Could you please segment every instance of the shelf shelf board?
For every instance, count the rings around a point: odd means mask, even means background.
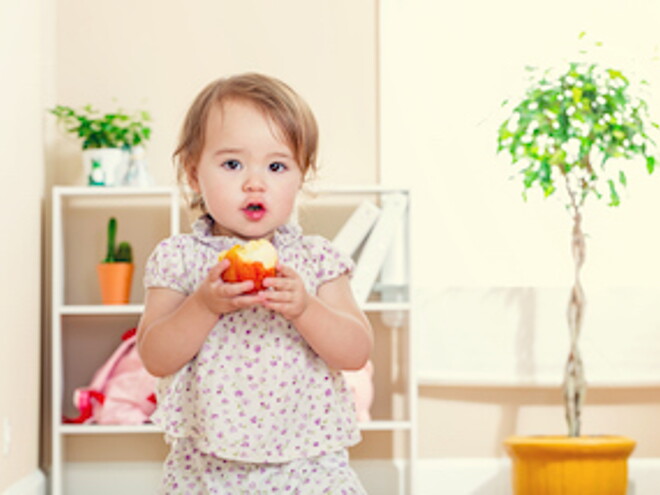
[[[402,420],[373,420],[366,422],[359,422],[358,425],[361,431],[398,431],[402,430],[405,431],[410,430],[412,426],[410,421]]]
[[[110,315],[138,315],[142,313],[144,309],[144,305],[140,304],[114,305],[100,305],[64,305],[59,308],[59,313],[62,315],[93,315],[97,316]]]
[[[147,196],[151,195],[155,196],[168,195],[172,193],[173,187],[163,186],[135,187],[121,187],[99,186],[58,186],[54,188],[55,192],[63,196],[123,196],[127,195],[142,196]]]
[[[153,424],[135,425],[109,425],[87,424],[62,424],[59,428],[61,434],[68,435],[86,435],[119,434],[138,434],[161,433],[160,428]],[[377,420],[373,421],[358,423],[360,430],[365,431],[384,431],[411,430],[411,421]]]
[[[108,434],[136,434],[161,433],[161,429],[152,424],[132,425],[109,425],[87,424],[62,424],[59,428],[61,434],[70,435],[85,435]]]
[[[95,315],[99,316],[108,315],[128,315],[141,314],[144,310],[144,305],[140,304],[116,305],[86,305],[64,304],[59,309],[59,313],[63,315]],[[367,312],[390,311],[406,311],[410,310],[410,304],[407,302],[368,302],[362,305],[362,309]]]

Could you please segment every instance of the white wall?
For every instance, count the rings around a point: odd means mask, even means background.
[[[42,124],[44,119],[42,75],[43,70],[42,43],[43,24],[42,9],[44,2],[37,0],[8,0],[0,3],[0,88],[0,149],[3,155],[0,170],[0,257],[1,261],[0,312],[2,319],[0,336],[0,492],[36,471],[38,467],[39,440],[41,301],[41,211],[44,181]]]
[[[506,99],[519,100],[528,81],[525,66],[549,67],[578,56],[578,48],[593,47],[593,41],[603,41],[603,47],[590,49],[596,59],[624,70],[633,80],[648,79],[652,84],[648,99],[656,120],[660,119],[660,36],[656,28],[660,4],[643,0],[628,2],[624,11],[616,1],[559,1],[551,3],[524,0],[445,2],[383,0],[381,11],[381,92],[382,172],[384,182],[411,184],[417,191],[419,237],[433,231],[442,245],[443,256],[437,260],[437,268],[417,281],[424,285],[461,286],[567,286],[572,272],[569,247],[570,221],[558,193],[546,201],[534,190],[527,204],[521,200],[522,181],[509,179],[514,174],[507,155],[496,155],[497,128],[507,115],[500,105]],[[629,184],[618,209],[590,200],[583,216],[588,237],[585,282],[613,286],[658,286],[660,263],[649,263],[660,248],[660,235],[647,224],[659,205],[660,172],[649,177],[639,162],[628,165]],[[587,31],[586,43],[578,42],[578,34]],[[419,255],[423,255],[424,243],[416,243]],[[621,259],[626,251],[635,255]]]

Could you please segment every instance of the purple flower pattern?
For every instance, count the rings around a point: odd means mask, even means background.
[[[321,455],[356,444],[361,439],[355,420],[354,402],[340,371],[330,369],[287,320],[277,313],[257,306],[222,315],[195,357],[176,373],[158,381],[158,408],[152,418],[170,438],[191,438],[200,450],[218,457],[246,462],[284,462]],[[166,287],[187,294],[195,290],[217,260],[218,252],[243,241],[234,238],[210,235],[210,219],[203,217],[193,225],[193,233],[172,236],[158,245],[147,262],[144,281],[146,287]],[[320,285],[343,274],[350,274],[354,267],[351,258],[337,251],[328,240],[318,236],[305,236],[297,225],[285,225],[278,230],[273,239],[281,263],[292,267],[299,273],[309,293],[316,293]]]
[[[246,463],[218,458],[200,451],[190,439],[176,439],[171,446],[170,452],[166,460],[161,493],[165,495],[206,495],[213,494],[236,495],[268,495],[272,494],[307,495],[366,495],[366,492],[349,464],[348,454],[345,450],[329,453],[323,456],[295,460],[288,463]]]

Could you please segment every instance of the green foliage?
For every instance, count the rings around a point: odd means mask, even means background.
[[[97,148],[130,148],[147,142],[151,134],[151,129],[148,124],[151,120],[149,113],[143,110],[131,115],[118,111],[113,113],[101,114],[90,105],[86,105],[82,109],[78,110],[68,106],[58,105],[48,111],[56,116],[59,123],[63,125],[64,129],[82,139],[82,149]]]
[[[131,263],[132,261],[132,246],[127,242],[122,242],[116,247],[117,222],[115,218],[111,217],[108,222],[107,231],[107,250],[105,260],[104,258],[104,263],[126,262]]]
[[[626,174],[621,167],[624,159],[641,158],[650,174],[656,166],[655,143],[651,135],[659,126],[649,120],[647,102],[632,95],[629,80],[620,70],[604,69],[594,63],[570,62],[563,72],[553,75],[550,70],[545,72],[531,84],[522,100],[513,107],[511,115],[499,127],[497,152],[507,151],[522,177],[525,192],[534,187],[540,187],[546,197],[556,192],[559,178],[566,182],[573,206],[580,207],[590,193],[601,199],[606,188],[610,206],[617,206],[620,202],[619,188],[627,184]]]
[[[107,231],[107,244],[106,257],[104,261],[106,263],[110,263],[115,261],[115,244],[117,228],[117,222],[115,218],[111,217],[108,222]]]
[[[132,248],[130,243],[124,241],[119,244],[115,256],[115,262],[125,262],[129,263],[132,262]]]

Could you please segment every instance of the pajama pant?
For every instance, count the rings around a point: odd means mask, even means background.
[[[222,459],[200,452],[189,439],[177,439],[172,442],[170,452],[165,462],[162,489],[160,493],[166,495],[350,495],[367,495],[355,473],[348,464],[348,451],[342,450],[314,458],[296,460],[286,463],[248,463]]]

